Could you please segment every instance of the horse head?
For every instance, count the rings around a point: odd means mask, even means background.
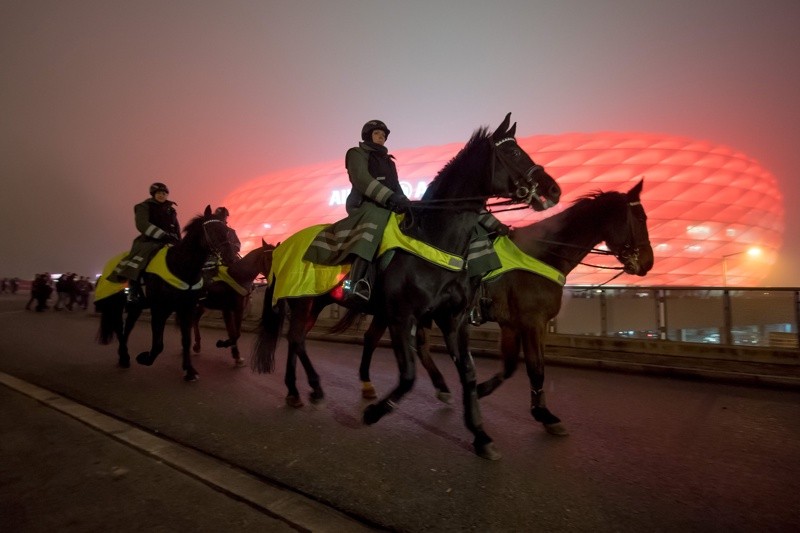
[[[515,139],[516,123],[509,127],[511,113],[508,113],[503,121],[491,135],[493,156],[492,161],[492,192],[498,196],[510,198],[513,203],[523,203],[530,206],[537,211],[542,211],[557,204],[560,198],[561,192],[560,188],[553,178],[520,147]]]
[[[262,243],[259,256],[259,272],[264,278],[268,278],[272,264],[272,253],[276,247],[276,245],[268,244],[262,237]]]
[[[623,217],[616,222],[611,236],[605,239],[608,248],[623,266],[624,272],[634,275],[643,276],[649,272],[654,264],[654,254],[649,238],[649,234],[647,226],[647,216],[641,203],[640,196],[643,186],[643,178],[624,195],[627,205]]]
[[[212,212],[210,205],[207,205],[201,218],[202,223],[205,247],[209,253],[219,256],[224,264],[231,264],[237,260],[237,254],[233,244],[230,239],[230,232],[228,227],[221,214],[217,215]]]

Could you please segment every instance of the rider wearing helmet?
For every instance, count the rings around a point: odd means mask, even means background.
[[[361,133],[362,142],[356,147],[349,149],[346,155],[346,166],[352,187],[351,191],[346,201],[347,214],[351,214],[365,202],[371,202],[377,205],[396,212],[402,212],[408,207],[409,201],[401,189],[393,156],[388,154],[388,150],[384,145],[389,135],[390,131],[384,122],[377,120],[371,120],[364,124]]]
[[[229,226],[228,225],[229,210],[225,207],[221,206],[214,210],[214,216],[226,224],[228,233],[228,237],[227,239],[237,256],[241,248],[241,243],[234,229]],[[207,259],[203,267],[204,270],[212,275],[215,275],[220,265],[220,259],[216,254],[212,254]]]
[[[333,265],[352,262],[349,279],[343,284],[345,300],[369,301],[372,289],[367,278],[368,268],[376,253],[391,212],[404,213],[409,209],[409,202],[400,185],[394,159],[384,145],[391,130],[381,120],[370,120],[361,127],[361,143],[346,152],[345,163],[352,189],[346,201],[347,218],[329,226],[316,237],[303,258],[309,262]]]
[[[131,251],[117,266],[108,278],[113,282],[129,281],[129,298],[132,302],[138,299],[141,291],[140,284],[140,276],[150,260],[160,248],[168,244],[177,244],[180,240],[180,229],[175,208],[176,203],[168,200],[169,190],[165,183],[157,182],[150,186],[150,197],[134,207],[135,219],[135,225],[140,234],[134,239]]]

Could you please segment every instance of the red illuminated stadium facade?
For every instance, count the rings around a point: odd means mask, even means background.
[[[542,214],[529,210],[498,213],[498,218],[511,225],[524,226],[556,213],[580,196],[600,190],[627,190],[643,177],[645,181],[642,201],[647,213],[650,236],[656,258],[654,269],[644,278],[622,275],[613,284],[691,286],[723,286],[723,257],[726,257],[726,281],[729,286],[758,286],[768,274],[783,240],[784,216],[782,197],[773,175],[743,153],[708,142],[654,134],[608,132],[585,134],[540,135],[517,139],[520,145],[557,180],[563,191],[562,203]],[[237,229],[245,252],[259,245],[262,238],[273,244],[310,225],[336,221],[345,216],[344,202],[350,188],[343,159],[271,173],[253,180],[234,190],[224,201],[231,213],[231,225]],[[393,151],[406,195],[418,200],[435,175],[463,146],[463,142],[444,145]],[[612,277],[608,270],[580,266],[568,276],[568,285],[600,284]],[[589,263],[612,266],[615,261],[589,255]],[[756,245],[762,254],[754,259],[743,253]]]

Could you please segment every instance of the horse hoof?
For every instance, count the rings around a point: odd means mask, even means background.
[[[185,382],[197,382],[199,379],[199,375],[196,373],[187,373],[183,378]]]
[[[545,429],[549,434],[559,436],[566,436],[570,434],[563,424],[559,422],[560,423],[548,424],[544,424]]]
[[[436,396],[440,401],[446,404],[451,404],[452,396],[451,392],[437,391]]]
[[[149,356],[149,352],[144,352],[137,355],[136,360],[138,364],[146,366],[152,366],[153,362],[153,361]]]
[[[304,404],[300,398],[299,396],[289,395],[288,394],[285,400],[287,405],[294,408],[300,408],[304,406]]]
[[[383,411],[378,404],[371,404],[366,407],[363,413],[363,422],[367,425],[371,425],[379,421],[385,413]]]
[[[129,358],[127,359],[120,359],[117,365],[121,368],[126,368],[124,369],[130,368],[130,360]]]
[[[244,359],[240,357],[240,358],[235,359],[234,365],[236,366],[234,367],[244,367],[246,363],[245,363]]]
[[[312,404],[316,405],[322,403],[324,400],[324,393],[320,392],[313,392],[309,394],[309,399]]]
[[[196,345],[193,345],[192,349],[194,352],[195,353],[199,353],[201,350],[201,346],[198,344],[194,344]]]
[[[476,447],[476,454],[481,458],[493,461],[498,460],[502,458],[502,456],[496,448],[493,442],[489,442],[480,447]]]

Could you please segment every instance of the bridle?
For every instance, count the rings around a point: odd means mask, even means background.
[[[205,240],[209,247],[211,256],[212,255],[221,262],[221,250],[224,245],[230,245],[231,243],[228,237],[227,225],[224,221],[214,218],[212,218],[203,222],[203,231]],[[225,240],[220,242],[216,242],[209,231],[210,224],[222,224],[226,227],[225,234]]]
[[[643,222],[645,214],[640,201],[627,202],[626,222],[627,234],[623,245],[615,246],[608,243],[608,249],[600,248],[592,248],[588,249],[588,254],[614,256],[622,266],[609,266],[593,264],[578,260],[578,264],[599,269],[620,271],[607,281],[590,287],[586,290],[593,289],[607,284],[625,273],[634,274],[639,271],[640,248],[651,245],[646,233],[646,224],[637,224],[635,218]],[[572,248],[579,249],[585,252],[587,248],[583,246],[565,242],[542,239],[535,239],[538,242]],[[569,257],[556,254],[548,252],[555,257],[569,261]],[[637,216],[634,210],[641,211],[641,217]]]
[[[627,218],[628,236],[624,244],[615,252],[611,252],[623,266],[623,271],[634,275],[639,269],[639,259],[640,249],[645,246],[649,246],[649,239],[646,232],[646,225],[644,222],[644,211],[639,200],[632,202],[628,202]],[[641,211],[641,217],[636,213],[633,211]],[[638,219],[641,223],[637,224],[635,219]]]
[[[491,183],[495,182],[496,171],[498,164],[509,171],[511,175],[511,180],[515,188],[511,198],[493,203],[490,207],[510,205],[520,206],[512,209],[525,209],[531,206],[534,199],[542,205],[546,204],[537,193],[538,185],[533,176],[536,172],[544,170],[542,166],[534,163],[520,177],[515,173],[511,171],[514,167],[508,156],[496,148],[507,142],[517,142],[513,137],[507,137],[491,144],[491,160],[490,177]],[[427,209],[458,210],[462,209],[461,204],[477,201],[485,201],[495,194],[485,196],[467,197],[417,201],[413,203],[413,209]]]
[[[517,204],[523,203],[526,206],[530,206],[535,198],[538,203],[544,204],[537,193],[538,184],[533,177],[534,173],[543,170],[542,166],[535,163],[523,173],[521,178],[514,173],[511,173],[511,179],[513,184],[516,189],[513,193],[513,198],[507,200],[492,204],[494,206]],[[513,137],[506,137],[492,144],[492,160],[491,177],[493,183],[494,181],[497,161],[505,168],[508,169],[514,168],[508,157],[503,151],[497,149],[503,144],[507,142],[516,142]]]

